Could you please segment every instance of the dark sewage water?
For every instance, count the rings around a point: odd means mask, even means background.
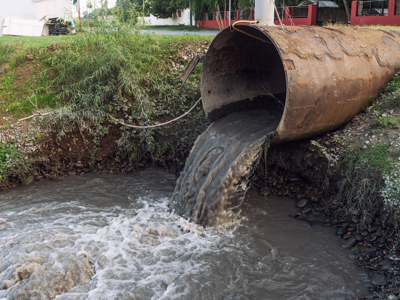
[[[341,247],[340,239],[332,233],[333,229],[320,226],[315,228],[287,216],[296,212],[293,201],[285,198],[259,196],[257,192],[250,190],[243,201],[240,214],[232,221],[216,227],[203,227],[171,212],[169,205],[176,181],[174,176],[162,171],[150,170],[129,175],[98,175],[72,176],[63,181],[45,181],[0,193],[0,299],[117,299],[277,299],[353,299],[355,295],[366,293],[367,277],[362,270],[355,266]]]

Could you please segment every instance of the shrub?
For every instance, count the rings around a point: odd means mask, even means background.
[[[384,202],[385,208],[395,215],[396,219],[399,215],[400,209],[400,176],[399,165],[397,168],[383,174],[384,184],[380,191],[382,197]]]
[[[358,148],[348,150],[341,159],[339,169],[341,173],[337,176],[341,178],[338,182],[338,192],[336,195],[337,200],[341,202],[342,206],[346,213],[359,216],[362,223],[367,223],[371,222],[376,213],[380,212],[383,205],[383,200],[381,190],[385,186],[384,175],[392,172],[394,164],[389,150],[389,146],[384,144],[378,144],[367,149]]]
[[[32,159],[25,157],[23,153],[14,145],[10,144],[4,144],[0,146],[0,189],[8,179],[7,178],[8,176],[17,177],[21,180],[25,179],[26,175],[33,170]]]
[[[14,145],[5,144],[0,146],[0,180],[2,180],[7,172],[10,163],[15,155],[17,151],[17,149]]]
[[[390,127],[394,129],[398,129],[399,128],[400,118],[395,118],[389,115],[382,115],[378,120],[378,125],[382,126],[384,128]]]

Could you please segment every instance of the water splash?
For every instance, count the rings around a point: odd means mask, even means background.
[[[236,112],[214,122],[209,127],[196,141],[186,162],[184,170],[177,182],[172,199],[171,208],[177,213],[201,225],[222,225],[234,217],[233,210],[241,205],[248,187],[248,182],[253,166],[260,154],[260,147],[266,140],[268,136],[274,132],[279,123],[280,119],[279,115],[269,114],[265,111],[246,111]]]
[[[175,177],[164,172],[146,171],[131,176],[95,175],[68,177],[65,182],[45,182],[0,193],[0,217],[3,227],[0,233],[0,297],[9,300],[30,299],[87,300],[154,299],[235,299],[239,297],[246,299],[349,299],[359,287],[366,285],[360,272],[342,253],[340,241],[335,242],[329,228],[311,228],[306,224],[287,217],[295,209],[291,200],[279,199],[272,203],[273,198],[266,199],[250,191],[243,205],[243,217],[229,226],[205,228],[171,213],[168,206],[175,183]]]

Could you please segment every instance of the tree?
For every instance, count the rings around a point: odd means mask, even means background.
[[[227,3],[229,3],[229,0],[192,0],[192,13],[195,17],[196,20],[200,20],[203,18],[203,14],[206,12],[212,12],[216,10],[216,6],[222,9],[227,9]],[[254,0],[232,0],[232,8],[239,7],[241,7],[245,9],[249,9],[249,10],[254,7]]]
[[[186,0],[151,0],[151,14],[159,18],[167,18],[171,17],[173,13],[180,9],[184,9],[188,7],[190,1]]]
[[[123,12],[124,19],[126,20],[128,19],[128,15],[134,11],[140,14],[141,15],[149,16],[150,14],[151,1],[143,0],[117,0],[117,5]]]

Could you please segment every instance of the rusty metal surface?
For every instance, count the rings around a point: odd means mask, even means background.
[[[400,63],[400,31],[393,30],[290,26],[285,28],[254,25],[241,25],[239,28],[273,43],[264,43],[247,36],[243,37],[237,32],[231,32],[229,28],[221,32],[212,43],[203,64],[201,88],[204,108],[208,116],[212,116],[214,112],[244,99],[251,99],[261,94],[284,95],[282,102],[283,109],[281,121],[274,137],[274,143],[304,138],[332,130],[346,123],[366,105],[370,99],[376,96],[397,70]]]

